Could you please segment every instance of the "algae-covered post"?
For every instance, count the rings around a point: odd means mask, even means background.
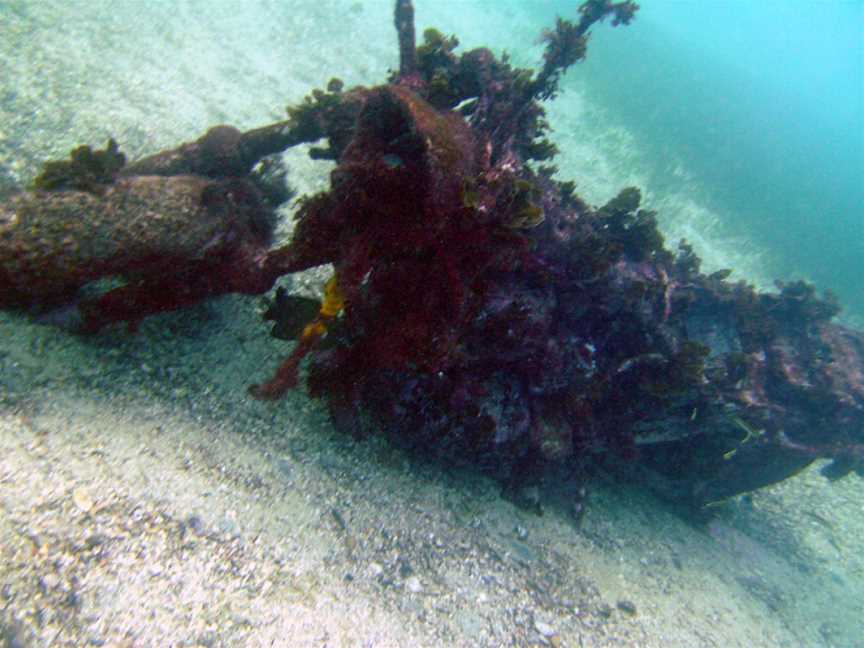
[[[635,3],[590,0],[582,5],[577,23],[562,18],[543,37],[546,47],[540,72],[516,68],[484,47],[457,54],[458,39],[428,28],[415,44],[412,3],[398,0],[394,12],[400,52],[400,71],[382,85],[344,89],[336,78],[289,111],[288,120],[244,133],[223,124],[198,140],[126,165],[114,144],[102,152],[77,149],[71,160],[45,170],[51,182],[0,204],[0,307],[59,307],[63,321],[93,332],[112,322],[130,322],[227,292],[258,294],[269,291],[280,276],[329,263],[336,269],[320,305],[280,295],[268,314],[278,335],[295,332],[300,341],[270,381],[250,389],[256,397],[274,399],[301,384],[301,361],[308,361],[308,391],[326,401],[337,425],[361,435],[360,420],[424,451],[476,462],[515,486],[599,463],[625,469],[668,498],[699,506],[785,479],[820,456],[834,459],[826,473],[833,478],[864,469],[864,335],[831,322],[839,307],[804,283],[779,284],[777,293],[761,293],[721,272],[705,276],[686,242],[669,251],[638,189],[628,188],[597,209],[574,194],[574,183],[557,181],[543,103],[555,96],[562,73],[585,56],[590,29],[609,17],[613,27],[633,20]],[[329,190],[301,199],[292,241],[278,249],[270,247],[275,195],[253,168],[260,157],[321,138],[327,142],[309,153],[336,161]],[[78,288],[104,276],[119,276],[126,284],[94,297],[79,298]]]
[[[394,21],[398,36],[400,60],[400,77],[405,78],[409,77],[416,72],[416,60],[414,10],[411,0],[396,0],[394,15]]]

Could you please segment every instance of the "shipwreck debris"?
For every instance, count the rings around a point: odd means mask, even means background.
[[[265,317],[275,321],[274,336],[300,340],[271,380],[250,389],[255,397],[275,399],[301,384],[301,361],[307,361],[309,393],[327,401],[336,422],[372,421],[393,438],[431,454],[475,463],[506,480],[510,492],[556,475],[580,473],[595,463],[627,471],[667,498],[698,508],[785,479],[819,458],[832,459],[825,475],[864,474],[864,334],[831,322],[840,308],[829,294],[820,298],[806,282],[779,284],[777,293],[761,293],[723,270],[706,276],[686,242],[670,251],[637,188],[627,188],[598,209],[576,196],[574,183],[557,181],[542,101],[554,99],[562,73],[586,55],[588,33],[599,21],[628,25],[637,10],[635,3],[587,0],[576,23],[561,18],[543,37],[547,47],[540,72],[516,68],[484,47],[458,54],[458,39],[430,29],[416,45],[411,0],[397,0],[395,14],[401,65],[386,84],[345,89],[337,78],[290,110],[286,121],[244,133],[227,125],[214,127],[198,140],[138,161],[126,162],[113,142],[102,152],[76,148],[69,162],[49,164],[39,186],[0,203],[0,307],[74,309],[78,330],[91,333],[117,321],[134,325],[143,318],[225,293],[263,294],[283,275],[329,263],[336,269],[323,301],[300,304],[279,292]],[[330,190],[301,199],[293,240],[286,246],[272,248],[273,207],[250,175],[263,156],[324,139],[310,154],[335,160]],[[79,288],[108,276],[123,283],[96,296],[81,297]]]

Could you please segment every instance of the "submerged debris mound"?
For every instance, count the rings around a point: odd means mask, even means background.
[[[516,68],[484,47],[457,54],[458,39],[430,29],[416,46],[411,1],[397,0],[395,15],[401,60],[399,70],[382,86],[344,89],[338,78],[290,109],[287,121],[244,133],[225,125],[212,129],[199,140],[116,169],[97,194],[74,184],[21,193],[0,206],[0,307],[74,304],[82,330],[93,332],[113,322],[130,322],[227,292],[262,294],[282,275],[330,263],[335,270],[321,302],[277,293],[265,316],[277,337],[299,341],[272,379],[249,389],[256,398],[275,399],[301,384],[300,365],[308,360],[308,390],[328,403],[336,425],[359,436],[371,425],[424,452],[476,463],[508,481],[512,492],[551,473],[580,473],[599,463],[637,476],[663,496],[697,508],[782,480],[821,457],[833,459],[824,472],[831,478],[864,471],[864,334],[832,323],[839,306],[804,282],[778,284],[778,293],[760,293],[722,271],[706,275],[686,242],[667,250],[654,212],[642,207],[640,190],[630,187],[597,209],[577,197],[574,183],[557,181],[542,101],[554,98],[562,73],[585,56],[590,28],[609,17],[613,25],[630,23],[638,6],[631,2],[590,0],[581,6],[578,24],[562,19],[543,36],[547,48],[540,72]],[[310,154],[336,161],[329,190],[301,199],[293,240],[281,249],[270,247],[274,202],[251,173],[259,159],[293,145],[321,141]],[[126,284],[95,297],[78,298],[79,287],[104,276],[120,276]],[[157,184],[164,189],[156,196],[140,192]]]

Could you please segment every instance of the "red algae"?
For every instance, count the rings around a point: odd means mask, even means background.
[[[299,332],[299,342],[271,379],[250,389],[252,396],[272,400],[301,385],[301,363],[308,362],[307,390],[328,403],[335,423],[357,435],[367,420],[397,440],[434,455],[476,463],[503,479],[515,499],[526,485],[582,476],[598,465],[637,476],[658,493],[694,509],[785,479],[820,457],[832,459],[824,474],[833,479],[864,470],[864,334],[831,323],[839,308],[831,296],[819,297],[807,283],[778,284],[778,293],[761,293],[743,282],[729,283],[727,271],[704,275],[689,245],[667,250],[653,211],[642,208],[640,190],[628,187],[605,205],[592,209],[574,193],[574,183],[556,181],[542,102],[555,96],[560,75],[585,56],[589,30],[607,17],[614,26],[634,19],[635,3],[590,0],[581,6],[579,23],[561,20],[544,35],[546,51],[540,72],[516,68],[482,48],[456,55],[457,40],[430,29],[416,48],[411,1],[397,0],[395,17],[401,56],[400,70],[381,86],[347,89],[335,79],[289,111],[289,120],[246,133],[220,125],[196,141],[128,165],[116,155],[72,154],[79,166],[51,166],[52,186],[22,193],[0,205],[0,307],[75,305],[83,332],[94,332],[114,322],[130,323],[225,293],[264,294],[281,276],[329,263],[336,269],[322,304],[305,326],[278,322],[274,330]],[[262,156],[323,138],[328,143],[311,154],[335,160],[329,190],[302,199],[292,240],[280,249],[269,246],[275,205],[251,169]],[[105,276],[121,277],[126,284],[96,297],[81,298],[77,289]],[[272,308],[267,319],[292,316],[285,308]]]

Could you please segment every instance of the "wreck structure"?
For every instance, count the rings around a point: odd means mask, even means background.
[[[603,20],[626,26],[638,8],[631,1],[589,0],[581,6],[578,23],[561,19],[543,35],[546,47],[540,70],[518,69],[484,47],[457,54],[458,40],[430,29],[416,45],[411,0],[396,0],[395,17],[401,66],[385,84],[346,89],[337,78],[288,111],[288,120],[244,133],[222,124],[194,142],[128,164],[113,141],[101,152],[82,146],[66,161],[48,163],[33,187],[0,203],[0,308],[41,309],[47,318],[86,334],[120,322],[133,326],[146,317],[226,293],[263,294],[283,275],[330,263],[334,271],[320,303],[277,292],[267,313],[276,335],[298,341],[271,379],[249,388],[255,398],[275,399],[304,382],[311,396],[326,400],[336,426],[356,436],[379,430],[428,454],[471,461],[501,477],[518,497],[519,487],[556,471],[579,474],[597,463],[628,471],[666,498],[696,509],[785,479],[819,458],[828,458],[826,476],[864,475],[864,334],[832,322],[840,307],[805,282],[779,283],[777,292],[763,294],[724,271],[707,274],[685,241],[670,251],[637,188],[626,188],[604,205],[592,208],[577,196],[574,183],[558,180],[542,102],[554,99],[562,73],[586,55],[589,31]],[[287,246],[271,247],[275,207],[285,198],[260,162],[299,143],[317,143],[310,154],[335,160],[329,191],[301,198],[293,239]],[[108,276],[121,283],[83,296],[80,289]]]

